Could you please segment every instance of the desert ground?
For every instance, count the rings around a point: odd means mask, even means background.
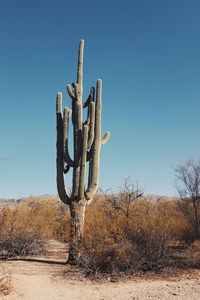
[[[66,267],[65,262],[66,258],[65,245],[52,241],[49,247],[49,251],[45,256],[33,257],[21,259],[16,258],[2,263],[3,267],[10,271],[11,277],[12,290],[10,294],[5,296],[0,296],[0,300],[62,300],[89,299],[93,300],[114,299],[118,300],[145,299],[175,299],[200,300],[200,270],[188,270],[187,273],[177,274],[165,278],[161,276],[137,277],[126,279],[114,280],[108,277],[102,280],[89,280],[82,276],[77,276],[74,271],[70,272],[70,269]],[[65,275],[66,270],[68,271]]]

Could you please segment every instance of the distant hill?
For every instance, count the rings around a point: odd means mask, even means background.
[[[16,199],[2,198],[0,198],[0,205],[3,204],[8,204],[15,203],[18,201]]]
[[[46,199],[55,199],[55,200],[59,199],[57,195],[51,195],[45,194],[47,195],[35,196],[30,195],[32,196],[23,197],[19,199],[9,198],[0,198],[0,204],[1,208],[3,205],[3,207],[9,205],[9,206],[11,205],[15,205],[19,203],[24,200],[39,199],[45,200]]]
[[[45,200],[49,200],[47,199],[52,200],[57,200],[59,199],[58,195],[57,195],[43,194],[45,195],[36,196],[32,195],[30,196],[24,197],[20,200],[27,200],[36,199],[40,200],[38,199]]]
[[[36,196],[29,196],[18,199],[0,198],[0,206],[15,205],[19,203],[23,200],[39,199],[44,200],[59,200],[59,199],[58,195],[54,195],[44,194],[46,195]],[[164,202],[179,199],[175,197],[174,197],[153,194],[146,194],[148,195],[144,195],[140,198],[142,198],[148,201],[155,202]]]
[[[142,198],[144,198],[146,200],[153,202],[164,202],[173,200],[177,200],[179,198],[171,196],[167,196],[152,194],[146,194],[148,195],[143,195]]]

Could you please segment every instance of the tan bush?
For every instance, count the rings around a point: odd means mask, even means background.
[[[187,249],[186,251],[186,255],[189,259],[190,263],[190,265],[192,265],[197,268],[199,268],[200,266],[200,241],[198,240],[195,241],[191,244],[190,245]]]
[[[0,295],[7,296],[5,295],[9,295],[12,290],[11,281],[11,276],[9,270],[6,269],[2,267],[0,267]]]
[[[88,272],[95,274],[97,272],[107,272],[139,270],[148,270],[160,268],[167,256],[169,251],[168,242],[171,237],[171,231],[166,207],[159,205],[149,203],[145,201],[137,201],[130,209],[128,217],[122,210],[116,211],[113,207],[108,204],[104,203],[88,208],[85,227],[85,233],[82,252],[82,264],[87,268]]]
[[[32,254],[37,254],[44,250],[46,241],[49,237],[50,238],[54,237],[57,227],[60,227],[60,222],[58,222],[60,205],[56,201],[50,200],[46,200],[32,199],[32,198],[22,202],[17,207],[7,208],[3,209],[0,213],[0,225],[1,229],[0,236],[0,254],[5,257],[12,256],[24,256]]]

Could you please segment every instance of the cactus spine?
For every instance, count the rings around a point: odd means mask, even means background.
[[[92,201],[98,187],[100,154],[101,145],[105,144],[109,138],[110,133],[106,132],[105,136],[101,140],[101,121],[102,99],[102,82],[99,78],[97,82],[96,91],[96,101],[95,98],[95,87],[91,88],[90,93],[84,104],[82,103],[83,87],[83,62],[84,40],[81,40],[79,45],[78,58],[77,83],[72,83],[71,85],[67,85],[67,90],[72,102],[72,110],[67,107],[62,110],[62,93],[58,92],[56,102],[57,126],[57,188],[59,197],[65,204],[69,205],[71,218],[71,236],[68,262],[73,264],[78,262],[80,255],[80,244],[83,237],[83,232],[86,204]],[[68,138],[69,120],[72,115],[73,135],[73,145],[74,151],[73,160],[70,156],[68,146]],[[71,195],[68,195],[65,188],[65,183],[64,176],[71,168],[73,168],[72,191]],[[89,162],[88,183],[87,188],[85,187],[86,171],[86,162]],[[84,123],[82,115],[84,107],[88,109],[87,119]]]

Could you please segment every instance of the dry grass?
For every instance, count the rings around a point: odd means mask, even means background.
[[[65,212],[62,206],[55,201],[32,199],[28,200],[25,200],[17,206],[11,208],[7,207],[0,211],[0,225],[1,229],[0,236],[0,253],[1,257],[26,256],[26,255],[37,254],[44,250],[47,240],[55,236],[64,235],[61,230],[64,223],[62,218]]]
[[[163,202],[153,203],[141,198],[132,202],[124,207],[124,201],[118,205],[113,206],[111,201],[96,201],[95,205],[88,207],[86,218],[84,239],[82,253],[82,264],[86,270],[86,274],[93,275],[100,273],[109,273],[115,274],[121,272],[128,274],[132,274],[138,272],[154,271],[159,272],[166,268],[176,266],[180,268],[181,264],[185,264],[188,268],[199,267],[200,255],[198,240],[194,244],[192,228],[182,212],[179,208],[180,206],[178,200],[174,200]],[[118,204],[120,200],[118,194]],[[178,244],[178,248],[173,246]]]
[[[0,268],[0,295],[5,295],[3,296],[9,295],[12,290],[11,281],[11,276],[9,270],[8,270],[4,268]]]
[[[171,229],[167,212],[166,207],[149,203],[145,201],[137,201],[129,210],[129,216],[122,210],[114,210],[109,204],[99,203],[89,208],[86,216],[85,233],[82,252],[82,262],[89,273],[106,272],[115,272],[122,271],[124,272],[136,270],[151,270],[160,268],[163,262],[167,259],[169,252],[168,243],[171,237]]]

